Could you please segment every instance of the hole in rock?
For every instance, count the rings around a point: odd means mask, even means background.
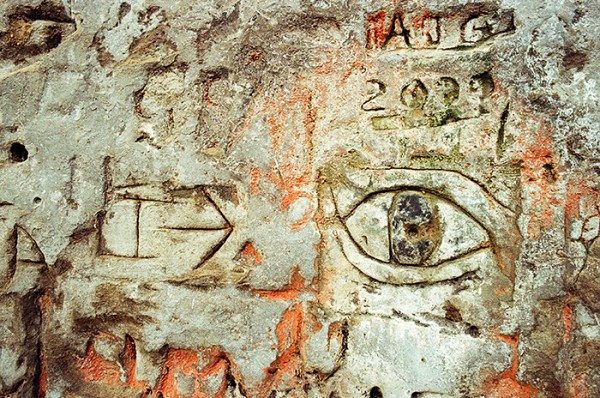
[[[377,386],[372,387],[369,394],[369,398],[383,398],[383,394],[381,389]]]
[[[24,162],[28,157],[28,152],[26,148],[22,143],[16,142],[10,145],[10,159],[15,162]]]
[[[473,337],[477,337],[480,335],[480,331],[479,331],[478,327],[472,325],[467,328],[467,333]]]
[[[407,231],[408,236],[413,238],[417,236],[418,232],[418,230],[417,226],[410,226]]]

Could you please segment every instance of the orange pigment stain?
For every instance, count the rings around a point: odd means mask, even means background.
[[[486,398],[536,398],[539,394],[539,390],[533,386],[520,383],[517,379],[517,375],[519,362],[518,345],[518,335],[512,336],[508,335],[496,334],[496,338],[508,344],[512,350],[512,360],[510,368],[498,375],[489,379],[484,382],[483,392]]]
[[[212,106],[219,106],[220,104],[213,100],[212,99],[209,94],[209,89],[210,88],[206,87],[203,92],[203,98],[204,102]]]
[[[348,78],[355,72],[366,66],[366,61],[364,58],[363,46],[358,42],[350,43],[351,48],[345,51],[339,50],[332,52],[328,58],[321,64],[315,67],[309,77],[320,97],[327,97],[327,93],[331,88],[332,81],[336,89],[343,89],[343,85],[347,82]],[[299,79],[300,82],[307,80],[305,79]]]
[[[573,326],[573,307],[571,303],[567,303],[564,307],[562,313],[562,317],[564,324],[565,331],[563,337],[563,342],[566,342],[565,343],[569,340]]]
[[[154,394],[161,394],[165,398],[225,398],[228,386],[228,376],[238,380],[242,380],[241,376],[237,374],[236,366],[228,354],[217,347],[196,351],[185,349],[168,349],[163,362],[160,375],[155,383]],[[130,387],[140,392],[153,390],[143,382],[137,380],[135,376],[137,365],[136,345],[134,339],[126,335],[124,348],[119,356],[121,366],[115,361],[109,361],[96,352],[93,338],[88,345],[85,358],[78,358],[78,368],[82,375],[83,380],[87,382],[98,382],[105,385],[114,386]],[[192,381],[191,394],[180,392],[177,381],[178,375],[190,377]],[[222,379],[217,391],[209,391],[206,380],[214,377]],[[201,367],[201,362],[207,364]],[[242,389],[244,384],[239,382]],[[43,390],[45,395],[45,384]]]
[[[259,185],[261,177],[261,170],[257,168],[256,168],[251,171],[250,190],[250,194],[253,195],[260,193],[260,187]]]
[[[37,393],[37,398],[46,398],[47,392],[47,385],[48,377],[47,366],[43,351],[40,351],[39,356],[39,375]]]
[[[268,95],[259,92],[259,97],[265,101],[256,100],[245,115],[240,132],[234,141],[234,145],[240,140],[256,118],[264,119],[271,142],[271,150],[275,158],[265,168],[253,168],[249,170],[250,178],[250,192],[252,196],[260,195],[266,198],[267,186],[276,189],[276,194],[269,196],[271,200],[279,204],[283,212],[300,199],[306,199],[312,204],[316,202],[315,187],[316,174],[313,162],[313,136],[316,129],[318,117],[318,109],[326,109],[332,81],[336,82],[336,87],[343,84],[353,73],[365,66],[364,56],[357,48],[356,52],[338,51],[325,58],[323,62],[305,75],[299,76],[289,88],[279,88]],[[307,206],[303,214],[294,217],[290,225],[291,229],[296,230],[303,228],[312,220],[315,212],[315,206]]]
[[[290,227],[294,230],[298,230],[302,228],[310,222],[313,217],[314,213],[314,211],[309,207],[306,211],[304,215],[297,221],[291,224]]]
[[[424,9],[423,14],[417,16],[412,19],[411,23],[413,28],[417,29],[421,29],[425,27],[425,22],[430,19],[431,15],[431,13],[429,10],[425,10]]]
[[[166,398],[184,398],[177,388],[176,375],[179,373],[186,376],[191,376],[196,372],[200,361],[197,353],[190,350],[182,349],[169,349],[163,362],[161,374],[156,384],[155,391],[161,393]],[[199,386],[199,381],[194,379],[194,392]]]
[[[278,342],[276,359],[265,370],[265,377],[258,388],[260,396],[268,396],[274,390],[298,387],[302,384],[303,364],[302,351],[309,336],[320,330],[323,326],[311,315],[306,312],[301,302],[296,302],[284,312],[280,321],[276,326],[275,333]],[[273,300],[281,300],[296,301],[303,292],[312,291],[305,286],[306,281],[301,275],[297,267],[293,273],[290,283],[280,290],[273,291],[265,290],[257,290],[253,292],[261,297]],[[335,327],[330,332],[335,332]]]
[[[205,380],[211,377],[222,375],[222,380],[219,388],[214,395],[214,398],[225,398],[226,396],[228,384],[226,376],[232,363],[226,353],[219,352],[215,352],[211,355],[211,359],[209,363],[199,371],[196,377],[199,380]]]
[[[387,22],[386,13],[383,9],[377,12],[366,16],[366,36],[367,48],[372,49],[381,48],[385,43],[391,32],[393,24],[388,21]]]
[[[569,222],[575,219],[583,220],[585,218],[583,213],[587,213],[591,216],[596,216],[600,214],[600,209],[598,208],[599,196],[599,192],[593,188],[588,186],[586,181],[582,181],[582,178],[570,180],[566,189],[567,190],[565,207],[565,234],[567,234]]]
[[[569,389],[570,397],[575,398],[591,398],[589,390],[586,383],[587,373],[583,373],[576,376],[570,384]]]
[[[247,264],[258,265],[262,263],[263,259],[262,255],[258,251],[251,242],[247,242],[243,247],[241,251],[242,257]]]
[[[115,385],[120,382],[121,370],[118,364],[108,360],[96,352],[95,347],[95,343],[92,338],[88,343],[85,356],[84,358],[77,358],[78,364],[78,368],[82,375],[84,381],[89,382],[101,382],[110,385]]]
[[[218,348],[214,347],[204,353],[209,359],[207,364],[199,369],[200,365],[200,358],[197,353],[191,350],[183,349],[169,349],[162,367],[161,375],[157,382],[155,390],[156,393],[160,392],[165,398],[225,398],[227,390],[227,375],[234,371],[235,365],[229,356]],[[178,389],[176,375],[179,374],[185,376],[191,377],[193,381],[193,391],[190,396],[182,394]],[[208,392],[205,385],[205,381],[212,377],[221,377],[222,380],[218,390],[214,393]]]
[[[537,238],[545,231],[551,229],[560,209],[564,203],[564,197],[556,188],[555,181],[558,177],[557,160],[552,147],[551,129],[542,125],[539,130],[535,132],[531,138],[531,142],[522,142],[524,149],[521,155],[523,164],[522,171],[522,183],[530,187],[529,194],[532,200],[532,205],[528,212],[529,220],[527,231],[530,237]]]
[[[306,315],[302,303],[297,303],[285,311],[279,323],[276,328],[275,333],[278,340],[278,346],[276,359],[271,364],[265,371],[265,378],[260,389],[261,395],[267,397],[274,388],[276,390],[282,387],[292,387],[296,384],[301,383],[302,363],[301,350],[303,343],[306,338],[305,323],[306,325]]]
[[[298,268],[296,268],[293,273],[290,282],[281,289],[279,290],[253,290],[254,293],[263,298],[271,300],[284,300],[293,301],[298,300],[301,294],[311,290],[306,288],[306,280],[302,277]]]
[[[209,93],[210,89],[210,87],[214,82],[218,80],[218,78],[212,77],[207,80],[205,85],[203,91],[202,97],[204,102],[212,106],[220,106],[220,104],[215,101],[211,98]]]
[[[266,170],[256,168],[251,171],[250,193],[255,195],[261,192],[261,183],[266,182],[274,186],[279,193],[278,198],[282,211],[286,211],[291,205],[301,198],[306,198],[312,202],[314,198],[314,177],[312,157],[313,149],[312,136],[314,132],[316,123],[316,109],[313,105],[313,92],[306,86],[300,83],[288,92],[281,92],[273,97],[266,100],[262,113],[267,114],[266,121],[269,126],[269,132],[272,142],[272,151],[278,155],[277,160],[273,161]],[[291,228],[298,229],[304,227],[312,217],[314,211],[310,206],[300,220],[293,224]],[[301,120],[301,125],[297,125],[297,120]]]

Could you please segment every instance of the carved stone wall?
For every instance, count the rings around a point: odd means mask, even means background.
[[[0,9],[0,397],[71,398],[88,397],[407,398],[600,398],[600,71],[600,7],[595,1],[345,0],[122,0],[3,0]]]

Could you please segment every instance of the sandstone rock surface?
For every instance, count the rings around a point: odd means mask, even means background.
[[[600,7],[596,1],[344,0],[122,0],[3,0],[0,9],[0,397],[140,397],[509,398],[592,398],[600,396],[600,69]]]

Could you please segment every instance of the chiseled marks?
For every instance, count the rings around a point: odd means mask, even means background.
[[[351,237],[367,255],[383,262],[404,265],[435,266],[480,248],[489,246],[489,240],[486,232],[475,220],[465,214],[452,203],[435,195],[409,190],[401,190],[373,194],[359,204],[345,220],[345,224]]]
[[[0,332],[0,397],[15,397],[36,396],[36,392],[40,391],[44,376],[43,371],[44,362],[42,352],[42,343],[40,332],[43,313],[43,300],[44,290],[47,285],[47,267],[44,256],[35,240],[25,227],[17,224],[11,226],[6,218],[0,223],[2,233],[0,244],[2,264],[0,270]]]
[[[478,339],[466,334],[440,334],[399,317],[358,317],[351,322],[349,341],[349,350],[348,365],[335,376],[344,394],[331,396],[350,397],[432,398],[454,398],[465,396],[457,392],[461,384],[488,367],[490,363],[499,363],[508,366],[510,352],[507,346],[498,341]]]
[[[515,251],[520,236],[516,227],[516,214],[503,206],[479,185],[456,172],[436,170],[387,169],[383,170],[360,170],[346,175],[349,186],[336,186],[331,189],[339,222],[335,235],[348,260],[365,274],[379,281],[398,284],[430,283],[457,278],[482,266],[497,265],[508,277],[514,273]],[[357,216],[366,222],[371,214],[361,213],[361,206],[370,206],[374,225],[363,227],[356,220]],[[374,255],[369,254],[374,244],[369,245],[369,238],[375,241]],[[379,195],[383,198],[373,204]]]
[[[473,3],[462,6],[452,6],[441,10],[417,8],[406,6],[400,3],[396,9],[390,10],[383,10],[367,15],[366,20],[366,49],[390,51],[405,49],[419,50],[426,49],[436,49],[443,50],[467,48],[477,46],[500,35],[510,33],[515,30],[513,10],[500,10],[494,3]]]
[[[495,84],[491,75],[487,71],[464,78],[456,76],[452,77],[438,74],[432,75],[424,73],[423,76],[406,79],[398,83],[374,79],[367,81],[367,98],[360,108],[372,115],[370,119],[374,130],[410,129],[420,127],[436,127],[464,120],[479,118],[491,113],[496,99],[491,97],[495,90]]]
[[[61,2],[55,1],[45,1],[35,6],[16,6],[8,16],[7,30],[0,32],[0,60],[10,60],[16,63],[25,62],[28,58],[47,53],[58,47],[65,37],[75,31],[75,23]]]
[[[101,260],[106,257],[109,264],[122,259],[137,266],[143,263],[151,264],[168,262],[180,271],[188,271],[201,265],[218,251],[232,232],[233,227],[211,196],[209,187],[185,187],[170,189],[152,185],[141,185],[137,186],[116,187],[111,195],[112,199],[100,217],[100,230],[97,254]]]

